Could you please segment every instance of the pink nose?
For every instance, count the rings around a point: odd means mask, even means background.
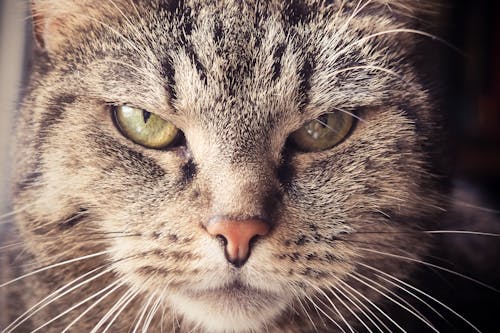
[[[207,226],[207,230],[210,235],[221,237],[224,241],[226,258],[231,263],[237,267],[241,267],[249,257],[250,253],[251,242],[258,236],[265,236],[269,233],[270,229],[269,225],[265,222],[259,219],[239,220],[220,219],[211,223]]]

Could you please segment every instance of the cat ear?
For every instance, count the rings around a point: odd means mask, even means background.
[[[86,1],[68,0],[31,0],[31,6],[34,37],[38,47],[45,49],[49,52],[56,50],[71,36],[71,31],[76,27],[82,24],[83,18],[83,8]]]

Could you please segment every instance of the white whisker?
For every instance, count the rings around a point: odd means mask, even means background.
[[[475,283],[495,292],[500,294],[500,290],[497,289],[485,283],[466,275],[444,267],[437,265],[424,261],[416,259],[395,254],[383,252],[371,249],[366,248],[358,247],[358,249],[378,254],[409,261],[422,264],[451,274],[457,276]]]
[[[419,35],[430,38],[433,40],[437,40],[458,53],[462,54],[461,51],[454,46],[442,39],[434,35],[420,30],[403,28],[393,29],[386,30],[368,35],[360,38],[353,42],[347,45],[334,54],[334,57],[337,58],[346,53],[350,51],[351,48],[355,46],[363,43],[369,40],[380,36],[392,34],[405,33]]]
[[[355,114],[344,109],[338,108],[339,107],[334,107],[332,108],[338,111],[342,112],[349,115],[354,118],[364,123],[367,123],[367,121]],[[331,112],[326,112],[329,113],[333,113]]]
[[[71,286],[81,280],[105,267],[107,265],[104,265],[90,271],[71,281],[55,291],[51,293],[31,307],[17,318],[8,326],[1,333],[8,333],[14,331],[18,327],[25,322],[34,315],[52,303],[71,292],[111,271],[111,269],[105,270],[79,283],[72,287]]]
[[[426,297],[430,299],[443,307],[449,311],[462,320],[477,332],[482,332],[468,320],[450,307],[434,297],[423,291],[402,280],[392,276],[389,274],[381,270],[371,266],[365,264],[361,264],[365,267],[374,271],[378,272],[380,277],[381,278],[408,293],[410,293],[409,291],[396,283],[397,282]],[[387,279],[380,275],[383,275],[396,282],[391,282]],[[415,295],[411,294],[418,299]],[[432,309],[434,308],[428,306]],[[440,315],[442,318],[444,316]],[[435,311],[436,312],[439,314],[439,312]]]
[[[401,80],[404,78],[403,77],[394,71],[391,70],[380,66],[370,65],[359,65],[361,66],[356,66],[345,68],[340,69],[331,73],[332,77],[334,75],[353,70],[361,70],[365,69],[379,71],[383,72],[392,76],[394,76]]]
[[[50,320],[46,322],[31,332],[32,333],[37,332],[51,323],[64,316],[88,301],[108,291],[103,297],[103,299],[105,298],[117,290],[126,283],[122,280],[117,280],[102,289],[74,305]],[[109,291],[107,290],[112,289]]]
[[[4,287],[23,279],[34,275],[47,270],[76,262],[100,256],[111,253],[113,251],[103,251],[101,252],[95,253],[93,254],[80,257],[68,260],[54,264],[44,267],[23,275],[17,278],[11,280],[2,284],[0,284],[0,288]]]
[[[67,325],[61,333],[65,333],[66,332],[76,323],[80,320],[89,312],[95,307],[99,304],[106,298],[107,298],[114,290],[113,291],[102,296],[88,307],[77,317],[69,324]],[[119,288],[118,286],[117,290]]]
[[[12,217],[22,212],[23,212],[30,207],[34,206],[37,203],[32,203],[25,205],[22,207],[10,212],[0,215],[0,220],[6,219],[7,218]],[[0,224],[5,223],[10,223],[10,221],[6,221],[8,222],[1,222]]]
[[[346,309],[365,327],[366,328],[368,332],[372,333],[373,332],[366,324],[343,300],[331,289],[329,289],[329,290],[339,302],[341,302]],[[358,306],[357,308],[359,309]]]
[[[427,231],[422,231],[423,233],[434,234],[463,234],[474,235],[483,236],[496,237],[500,237],[500,234],[495,233],[483,232],[474,231],[462,230],[431,230]]]
[[[320,307],[314,302],[312,298],[307,295],[305,295],[305,296],[313,306],[314,308],[320,312],[328,319],[334,324],[344,333],[346,333],[346,332],[342,326],[340,325],[329,315]],[[320,301],[322,301],[318,298],[315,299],[317,299]],[[327,305],[325,304],[324,304],[325,306]]]
[[[136,324],[133,330],[133,333],[137,333],[137,331],[139,328],[140,324],[143,320],[147,310],[154,298],[154,294],[152,293],[148,298],[142,308],[142,310],[136,319]]]
[[[341,280],[338,280],[339,282],[349,289],[355,293],[360,297],[366,301],[378,311],[393,324],[404,333],[408,332],[402,327],[392,318],[384,311],[371,300],[364,295],[360,292],[345,282]]]
[[[132,293],[133,295],[133,291],[130,287],[126,292],[123,293],[118,300],[114,304],[104,315],[93,328],[90,332],[91,333],[96,333],[98,329],[102,327],[105,323],[121,306],[130,296]]]
[[[111,319],[108,324],[102,332],[102,333],[106,333],[108,330],[113,324],[119,316],[126,308],[135,298],[140,292],[140,290],[133,291],[132,289],[127,292],[129,295],[124,298],[123,301],[118,302],[121,303],[121,308],[119,308]]]
[[[296,289],[291,286],[290,284],[289,287],[294,295],[295,295],[295,298],[299,304],[312,326],[316,333],[318,330],[315,324],[304,305],[301,300],[301,294],[294,290]]]
[[[383,331],[378,324],[374,321],[377,320],[387,331],[392,332],[384,323],[371,309],[362,302],[359,298],[354,295],[344,287],[340,285],[336,286],[332,284],[330,287],[333,288],[353,304],[373,325],[375,327],[381,332]],[[376,320],[374,320],[367,314],[370,314]]]
[[[311,283],[311,286],[327,300],[341,319],[346,325],[351,332],[352,333],[354,333],[354,331],[350,324],[349,324],[345,318],[331,299],[324,291],[319,288],[314,286]]]
[[[142,333],[147,333],[147,332],[156,313],[163,299],[163,297],[164,291],[159,295],[158,294],[157,299],[153,305],[146,318],[142,329]]]
[[[411,314],[425,324],[431,329],[437,333],[440,332],[430,323],[428,319],[420,315],[414,311],[403,304],[399,302],[392,297],[370,284],[374,281],[358,273],[353,273],[348,275],[364,285],[375,291]]]

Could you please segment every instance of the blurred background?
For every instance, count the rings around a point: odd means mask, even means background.
[[[489,198],[492,205],[498,206],[500,202],[499,198],[500,180],[500,1],[495,0],[455,1],[451,7],[445,38],[465,53],[465,57],[455,56],[448,57],[445,81],[449,90],[448,101],[448,110],[452,128],[452,137],[450,143],[456,148],[456,176],[478,184]]]
[[[29,40],[28,11],[26,7],[27,1],[13,0],[0,0],[0,215],[4,214],[8,209],[7,195],[9,191],[8,178],[10,167],[9,147],[11,142],[12,126],[15,111],[18,99],[19,88],[21,87],[26,70],[27,59],[25,50],[25,46]]]

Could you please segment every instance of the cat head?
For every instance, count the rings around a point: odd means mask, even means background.
[[[440,117],[412,58],[423,40],[413,17],[434,8],[408,1],[303,1],[255,3],[251,1],[66,1],[38,0],[33,3],[35,30],[38,46],[34,72],[20,117],[18,130],[16,206],[26,208],[17,221],[32,253],[40,260],[60,261],[90,255],[79,263],[79,271],[112,268],[106,284],[119,280],[146,299],[154,294],[186,322],[214,331],[237,331],[260,330],[297,312],[308,312],[302,305],[327,296],[347,283],[370,294],[357,275],[373,267],[401,277],[409,271],[390,254],[420,258],[429,242],[415,231],[439,215],[433,154]],[[64,266],[52,272],[55,284],[76,277],[75,269]]]

